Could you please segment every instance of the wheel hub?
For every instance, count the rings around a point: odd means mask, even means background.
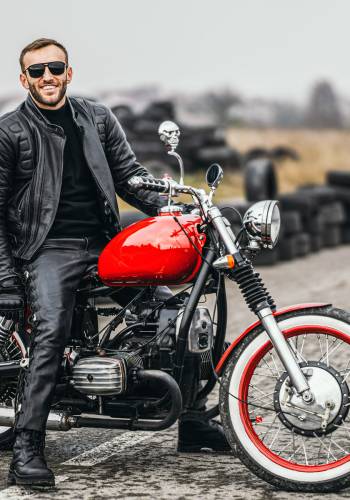
[[[300,363],[303,372],[307,379],[312,397],[309,401],[305,401],[302,396],[297,394],[291,386],[288,374],[285,372],[279,379],[276,385],[274,393],[274,405],[278,416],[285,426],[293,430],[293,432],[307,436],[322,435],[333,431],[337,426],[341,425],[348,413],[349,409],[346,405],[349,401],[349,389],[347,383],[343,380],[343,376],[333,368],[323,363],[313,361]]]

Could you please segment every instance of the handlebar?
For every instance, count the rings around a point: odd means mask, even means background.
[[[147,178],[148,177],[133,176],[128,182],[130,186],[153,191],[164,193],[169,192],[170,184],[168,180],[164,180],[152,178],[151,177]]]
[[[145,177],[135,176],[128,180],[129,185],[135,188],[140,187],[138,188],[163,193],[168,193],[171,191],[172,195],[179,193],[186,193],[193,194],[199,191],[190,186],[182,185],[171,179],[158,179],[150,177]]]

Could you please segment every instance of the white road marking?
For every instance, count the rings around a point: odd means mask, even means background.
[[[126,449],[131,449],[140,443],[151,439],[156,434],[153,432],[145,432],[140,431],[136,432],[127,432],[117,436],[113,439],[66,461],[59,465],[88,467],[96,465],[109,459],[111,456],[116,455]],[[25,500],[32,498],[36,494],[34,490],[30,491],[17,486],[11,486],[0,491],[0,500],[21,499]],[[69,479],[69,476],[65,475],[60,475],[55,478],[56,485]]]
[[[117,455],[125,449],[131,449],[136,445],[144,441],[151,439],[155,434],[154,432],[130,431],[117,436],[113,439],[94,448],[72,458],[60,465],[68,465],[90,467],[105,461],[113,455]]]
[[[23,488],[16,486],[12,486],[4,489],[0,492],[0,500],[6,500],[17,499],[15,500],[22,499],[20,500],[32,499],[37,496],[41,493],[44,494],[45,490],[31,490]],[[60,475],[55,477],[55,483],[56,485],[65,481],[69,479],[69,477],[64,475]],[[50,490],[47,490],[46,492],[48,495]]]

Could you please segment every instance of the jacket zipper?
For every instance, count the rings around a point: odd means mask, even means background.
[[[22,197],[18,206],[17,210],[19,218],[19,224],[22,225],[25,223],[25,216],[26,210],[23,210],[23,206],[28,206],[28,203],[25,204],[26,201],[27,203],[27,199],[30,192],[30,186],[27,186],[27,188],[22,196]]]
[[[29,190],[30,192],[30,187],[27,188],[29,189],[26,189],[21,199],[17,209],[20,220],[20,222],[24,223],[23,222],[22,215],[23,210],[22,210],[24,202],[28,195]]]
[[[29,224],[30,220],[30,204],[28,199],[28,201],[24,207],[22,224],[26,225],[25,226],[24,238],[24,242],[27,242],[28,242],[28,232],[29,234],[30,226]],[[31,187],[30,187],[27,194],[29,199],[30,195]],[[25,250],[28,245],[27,244],[29,243],[25,244]],[[21,252],[23,255],[23,248]]]

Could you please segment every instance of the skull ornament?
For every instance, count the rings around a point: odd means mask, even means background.
[[[178,145],[179,141],[180,132],[179,128],[175,122],[169,121],[163,121],[159,127],[158,132],[160,139],[171,151],[175,151]]]

